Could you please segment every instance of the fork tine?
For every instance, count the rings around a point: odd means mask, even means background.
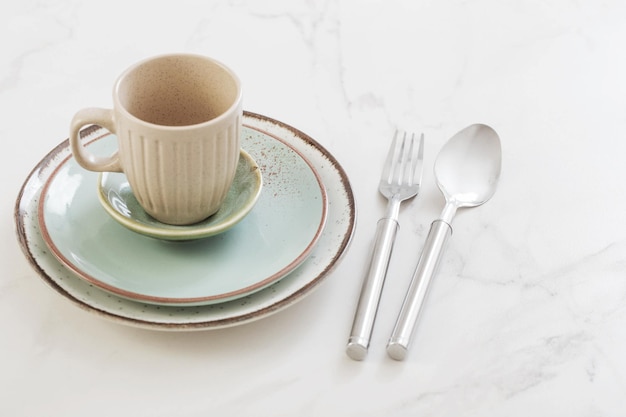
[[[414,133],[411,134],[410,143],[407,155],[404,159],[405,166],[403,179],[406,184],[410,186],[414,184],[415,169],[417,160],[416,159],[416,154],[415,137]]]
[[[391,183],[397,186],[401,186],[403,181],[404,167],[406,164],[406,154],[408,149],[406,145],[407,139],[407,133],[403,132],[402,136],[402,140],[397,151],[397,158],[392,168],[393,174],[393,178]]]
[[[379,186],[379,191],[387,198],[402,195],[406,197],[400,197],[401,201],[419,192],[419,188],[422,174],[423,150],[424,144],[423,134],[421,135],[419,146],[417,142],[416,134],[400,130],[396,130],[393,137],[384,165]],[[411,188],[417,189],[411,192]]]

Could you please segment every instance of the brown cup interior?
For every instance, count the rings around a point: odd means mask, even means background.
[[[128,71],[119,81],[116,90],[121,105],[132,115],[148,123],[166,126],[187,126],[207,122],[221,115],[235,103],[239,94],[239,86],[235,77],[220,64],[202,57],[181,55],[179,56],[164,56],[142,63]]]

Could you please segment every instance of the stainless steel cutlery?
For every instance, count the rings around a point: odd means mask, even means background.
[[[473,124],[455,134],[444,146],[437,157],[434,168],[437,184],[446,199],[446,203],[439,218],[433,221],[387,346],[387,355],[396,360],[403,360],[407,353],[418,318],[426,297],[431,279],[435,275],[447,241],[452,233],[452,220],[458,209],[464,207],[476,207],[488,201],[495,193],[501,172],[501,145],[499,137],[492,128],[483,124]],[[378,221],[373,255],[368,273],[363,283],[346,352],[352,359],[363,360],[367,354],[373,327],[398,226],[398,215],[401,202],[419,194],[423,164],[423,134],[418,147],[414,136],[396,132],[385,165],[379,187],[380,192],[389,200],[386,215]]]

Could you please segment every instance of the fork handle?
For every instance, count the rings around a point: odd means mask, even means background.
[[[347,348],[347,355],[354,360],[363,360],[367,353],[382,291],[395,239],[399,226],[397,221],[392,218],[383,218],[378,221],[374,248],[368,272],[363,283]]]
[[[405,357],[412,338],[412,334],[416,324],[428,290],[430,281],[436,272],[446,243],[452,232],[451,226],[443,220],[436,220],[432,224],[415,271],[387,346],[387,353],[393,359],[402,361]]]

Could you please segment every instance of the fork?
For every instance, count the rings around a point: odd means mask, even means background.
[[[378,221],[373,252],[368,272],[363,282],[346,351],[348,356],[355,360],[363,360],[367,354],[376,315],[397,231],[399,227],[398,218],[401,202],[414,197],[419,193],[423,168],[424,135],[422,134],[418,145],[414,134],[400,133],[396,129],[385,163],[379,185],[379,191],[388,201],[385,216]]]

